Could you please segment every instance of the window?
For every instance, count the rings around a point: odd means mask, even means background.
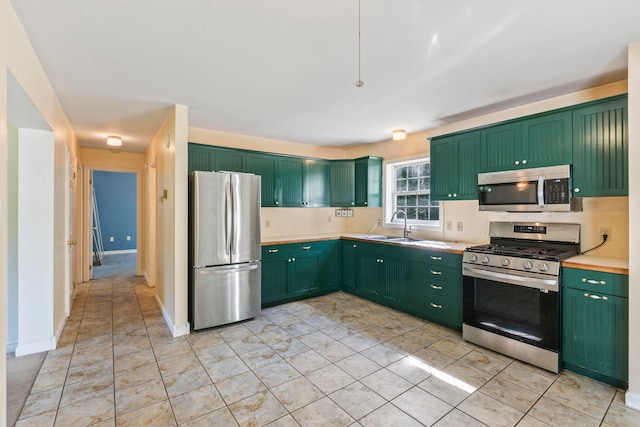
[[[430,195],[430,163],[428,158],[424,158],[386,164],[386,199],[385,212],[386,220],[388,224],[394,211],[399,210],[406,212],[408,222],[415,225],[434,226],[440,226],[440,205],[438,201],[432,201]],[[401,213],[399,218],[394,218],[394,223],[405,221]]]

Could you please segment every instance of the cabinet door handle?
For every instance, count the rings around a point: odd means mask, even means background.
[[[442,273],[443,272],[432,270],[430,270],[431,274],[436,275],[441,275]]]
[[[279,205],[279,201],[275,201],[275,205]]]
[[[310,246],[303,246],[302,249],[304,250],[308,250],[312,247]]]
[[[441,290],[442,288],[443,287],[439,286],[431,284],[430,286],[432,289]]]
[[[357,245],[355,244],[353,244],[353,248],[357,248]]]
[[[599,300],[607,301],[609,297],[605,296],[601,296],[593,294],[585,293],[584,292],[584,296],[592,299]]]
[[[442,260],[442,257],[438,256],[431,256],[429,257],[433,260],[440,261]]]
[[[579,193],[581,191],[580,188],[574,188],[574,190],[572,190],[576,193]]]
[[[276,253],[280,250],[278,249],[269,249],[268,252],[271,253]]]
[[[590,279],[582,278],[582,282],[588,283],[590,284],[601,285],[605,285],[606,283],[606,281],[602,281]]]
[[[527,160],[525,159],[523,159],[522,162],[523,166],[525,164],[527,164]]]
[[[520,163],[517,159],[514,163],[515,165],[519,165]]]
[[[436,304],[431,302],[430,305],[430,306],[434,308],[441,309],[442,307],[442,305]]]

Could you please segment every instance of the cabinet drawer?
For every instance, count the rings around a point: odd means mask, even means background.
[[[462,300],[455,298],[451,298],[444,296],[430,295],[420,302],[424,305],[421,310],[430,318],[439,323],[442,323],[453,326],[459,329],[462,324]]]
[[[295,249],[294,245],[284,244],[286,245],[272,245],[262,246],[262,260],[265,261],[273,259],[279,259],[286,258],[291,256],[295,253]]]
[[[628,297],[628,276],[626,275],[571,268],[563,268],[563,286],[571,288],[583,290],[596,293],[600,293],[624,297]]]
[[[422,252],[420,258],[421,261],[427,263],[437,266],[451,267],[461,269],[462,261],[462,256],[458,254],[451,253],[438,251],[424,251],[417,249]]]

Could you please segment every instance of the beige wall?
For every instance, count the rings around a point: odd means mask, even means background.
[[[640,113],[640,42],[630,45],[629,52],[629,157],[629,218],[637,218],[631,221],[629,227],[629,261],[630,266],[629,279],[629,390],[626,396],[626,401],[628,405],[640,410],[640,341],[638,337],[638,330],[640,326],[640,263],[640,222],[636,219],[640,218],[640,168],[636,168],[635,162],[640,158]]]
[[[188,275],[187,258],[187,160],[188,112],[187,107],[177,105],[171,111],[151,143],[145,155],[147,164],[156,164],[157,193],[156,220],[156,244],[155,263],[157,270],[155,277],[156,297],[164,316],[174,336],[189,334],[187,306]]]

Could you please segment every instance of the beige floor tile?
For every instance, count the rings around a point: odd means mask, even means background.
[[[156,363],[155,355],[150,347],[142,350],[124,355],[116,356],[114,360],[114,371],[117,373],[121,371],[128,370],[151,363]]]
[[[154,403],[162,401],[167,399],[167,394],[165,390],[163,382],[159,379],[144,383],[138,384],[134,386],[117,391],[115,395],[116,414],[119,416],[123,414],[143,407]]]
[[[266,391],[268,389],[253,372],[249,371],[216,383],[216,387],[228,406],[233,403],[260,392]]]
[[[107,420],[111,419],[115,416],[114,411],[114,395],[111,393],[68,406],[59,409],[56,419],[55,426],[86,426],[95,424]]]
[[[435,422],[434,427],[460,427],[462,426],[467,427],[483,427],[487,425],[479,421],[459,410],[454,409],[447,414],[436,423]]]
[[[287,411],[273,395],[269,391],[264,391],[229,405],[229,409],[241,426],[264,425],[282,417],[287,414]]]
[[[402,353],[412,354],[426,347],[426,345],[423,345],[404,336],[399,336],[386,342],[385,341],[385,345],[390,348]]]
[[[296,421],[303,427],[311,427],[316,426],[321,427],[332,426],[339,427],[351,425],[355,420],[350,416],[328,397],[325,397],[316,401],[293,412],[292,414]]]
[[[239,355],[241,359],[245,362],[250,369],[256,369],[262,366],[284,360],[281,356],[268,346]]]
[[[339,367],[353,377],[358,380],[375,372],[381,369],[382,367],[370,359],[365,357],[358,353],[334,363]]]
[[[298,427],[300,426],[290,414],[288,414],[283,417],[276,420],[266,425],[265,427]]]
[[[417,384],[428,378],[435,369],[413,356],[406,356],[388,366],[386,368],[413,384]]]
[[[260,367],[254,370],[254,372],[267,387],[271,388],[284,383],[301,376],[300,372],[296,370],[293,366],[284,360],[278,362]]]
[[[486,349],[478,348],[464,356],[461,360],[477,368],[492,375],[496,375],[511,363],[513,359]]]
[[[58,408],[63,389],[61,386],[57,388],[51,389],[42,392],[31,394],[28,397],[19,418],[20,419],[26,418],[45,413]]]
[[[363,418],[359,421],[362,426],[367,427],[382,427],[391,426],[414,427],[423,427],[423,425],[407,414],[392,404],[388,403]]]
[[[376,340],[360,333],[354,335],[350,335],[340,340],[340,342],[351,348],[357,352],[360,352],[374,346],[380,343]]]
[[[242,359],[237,356],[235,356],[207,365],[203,365],[212,381],[215,383],[248,371],[249,369]]]
[[[411,388],[414,385],[409,382],[385,368],[359,380],[368,387],[386,399],[391,400]]]
[[[114,390],[113,377],[112,373],[94,379],[65,385],[60,402],[60,407],[64,407],[70,405],[102,395],[107,394],[113,394]]]
[[[206,330],[201,332],[193,332],[186,338],[193,350],[197,352],[197,351],[213,347],[220,344],[224,343],[224,339],[214,330]]]
[[[334,363],[345,358],[355,354],[355,351],[338,341],[333,341],[329,343],[319,347],[315,348],[315,351],[331,362]]]
[[[402,336],[418,344],[422,347],[427,347],[433,344],[438,341],[442,338],[442,334],[433,333],[432,331],[426,330],[422,328],[417,328],[406,333]]]
[[[52,410],[47,412],[37,415],[19,420],[15,423],[15,427],[53,427],[54,425],[57,413],[57,410]]]
[[[49,352],[45,358],[41,368],[39,372],[44,373],[57,371],[64,370],[68,370],[71,359],[71,353],[67,354],[60,354],[56,355],[52,352]]]
[[[171,405],[178,424],[181,424],[226,406],[224,401],[213,384],[207,386],[170,398]]]
[[[441,370],[455,362],[456,360],[432,348],[428,347],[418,351],[411,356],[415,357],[418,360],[434,368]]]
[[[477,389],[453,377],[439,371],[418,385],[420,388],[437,397],[443,401],[453,406],[457,406],[474,392]]]
[[[317,329],[313,326],[303,322],[299,322],[301,323],[296,323],[283,327],[284,330],[293,337],[297,337],[308,334],[316,330]],[[330,330],[324,330],[324,332],[329,335],[335,339],[339,339],[336,336],[332,335]]]
[[[104,358],[82,365],[78,365],[69,369],[65,383],[66,385],[78,382],[92,380],[109,374],[113,375],[113,358]],[[73,365],[75,359],[72,359],[71,364]]]
[[[245,353],[261,349],[267,347],[267,346],[261,339],[254,335],[251,335],[241,339],[228,342],[228,344],[238,355]]]
[[[507,427],[514,426],[525,414],[482,393],[476,392],[458,406],[458,409],[488,425],[498,427]]]
[[[317,387],[307,379],[304,377],[300,377],[293,380],[275,387],[270,390],[286,409],[291,412],[319,399],[323,397],[324,393]]]
[[[419,388],[414,387],[391,401],[396,406],[420,422],[426,425],[432,425],[454,408],[448,404]]]
[[[483,386],[480,391],[485,394],[522,412],[527,412],[536,402],[539,399],[540,395],[530,391],[499,377],[496,377]]]
[[[135,368],[128,370],[117,372],[115,375],[115,391],[119,390],[143,383],[161,378],[160,372],[157,363],[150,363],[148,364],[139,366]]]
[[[330,362],[326,359],[313,350],[311,350],[306,352],[298,354],[287,359],[288,362],[304,375],[308,373],[330,364]]]
[[[215,329],[219,336],[223,338],[227,343],[245,338],[253,335],[253,332],[243,325],[241,324],[233,324],[228,326],[222,326]]]
[[[521,387],[539,394],[543,394],[551,385],[555,379],[548,376],[545,371],[540,369],[532,370],[526,368],[524,364],[514,362],[497,375],[499,378],[507,380]]]
[[[528,415],[550,426],[598,426],[600,423],[599,419],[594,418],[574,409],[563,405],[555,400],[549,399],[543,396],[528,413]]]
[[[460,338],[449,336],[440,340],[428,347],[429,348],[437,351],[451,358],[455,359],[459,359],[474,350],[477,347],[473,345],[464,341]]]
[[[163,377],[169,376],[178,373],[201,366],[201,364],[199,360],[193,352],[190,352],[158,361],[158,366]]]
[[[205,427],[220,426],[229,427],[238,426],[237,422],[227,407],[224,407],[200,417],[180,425],[183,427]]]
[[[517,427],[550,427],[549,425],[529,415],[526,415],[518,422]]]
[[[206,371],[202,366],[198,366],[189,370],[172,375],[163,378],[167,393],[171,397],[176,396],[201,387],[211,384],[211,380],[206,373]]]
[[[354,382],[355,379],[338,367],[332,364],[325,367],[321,368],[306,375],[307,378],[326,394],[329,394],[346,386]]]
[[[32,393],[38,392],[65,385],[65,383],[67,372],[66,368],[58,371],[48,371],[46,372],[41,370],[37,376],[31,390]]]
[[[297,337],[300,341],[312,349],[323,346],[332,342],[334,339],[320,331],[315,331],[308,334]]]
[[[155,354],[158,361],[191,352],[191,348],[187,341],[181,337],[182,338],[176,338],[170,343],[165,345],[157,346],[154,345],[153,350]]]
[[[357,420],[372,412],[386,403],[387,401],[365,385],[359,382],[355,382],[329,395],[329,397],[352,417]]]
[[[263,343],[270,345],[293,338],[294,337],[281,327],[279,326],[273,326],[275,327],[266,328],[263,331],[256,334]],[[296,320],[297,323],[300,320]]]
[[[310,350],[310,348],[299,340],[295,338],[292,338],[287,340],[276,343],[271,345],[271,348],[275,350],[280,356],[284,358],[288,358],[305,352]]]
[[[126,413],[121,416],[116,416],[116,425],[119,427],[129,427],[152,426],[156,427],[175,426],[176,424],[169,400],[164,400],[164,401],[152,404],[131,412]]]
[[[473,365],[471,365],[466,362],[459,360],[441,370],[443,373],[447,374],[456,379],[477,389],[481,387],[493,377],[493,375],[477,368]]]
[[[640,411],[615,403],[614,402],[608,410],[604,419],[604,424],[606,425],[622,427],[640,427]]]
[[[208,365],[231,357],[236,356],[236,354],[231,347],[230,347],[225,343],[211,347],[196,351],[196,355],[200,361],[204,365]]]
[[[603,418],[617,390],[616,388],[577,374],[568,371],[564,371],[553,384],[544,395],[547,398],[552,399],[564,405],[593,416],[600,419]]]

